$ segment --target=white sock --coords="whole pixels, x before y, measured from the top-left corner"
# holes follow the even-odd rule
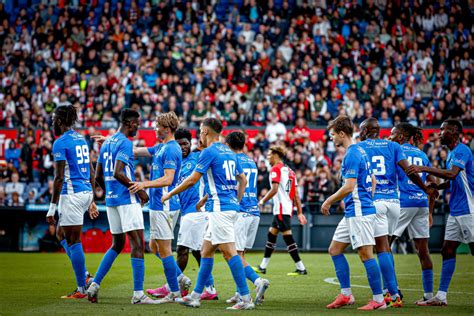
[[[383,289],[383,293],[384,297],[388,292],[388,289]]]
[[[86,292],[85,287],[83,286],[79,287],[77,289],[80,293],[85,294]]]
[[[401,296],[398,294],[394,294],[396,295],[391,295],[392,302],[393,301],[395,300],[399,297]]]
[[[439,291],[439,289],[436,295],[440,300],[446,300],[447,294],[447,292],[443,291]]]
[[[247,303],[251,302],[251,298],[250,294],[249,294],[242,296],[242,301],[246,303]]]
[[[200,297],[201,295],[193,291],[191,294],[191,296],[193,299],[197,299],[200,300]]]
[[[424,293],[424,298],[427,299],[431,299],[433,297],[433,293],[432,292],[430,293]]]
[[[179,283],[179,281],[181,281],[184,276],[184,275],[182,272],[177,278]]]
[[[380,303],[384,301],[384,297],[383,294],[379,294],[377,295],[373,295],[373,300],[377,302],[378,303]]]
[[[341,292],[344,296],[348,296],[352,294],[351,288],[341,288]]]
[[[265,256],[262,260],[262,261],[260,265],[261,268],[266,269],[270,261],[270,258],[265,258]]]
[[[260,277],[258,278],[254,281],[254,285],[257,286],[259,285],[262,280]]]
[[[206,286],[205,288],[208,293],[212,295],[215,294],[216,294],[216,290],[214,286],[212,285],[210,286]]]
[[[165,285],[165,287],[168,291],[169,293],[171,291],[167,282]]]
[[[301,271],[305,270],[305,267],[302,261],[300,261],[296,263],[296,268]]]
[[[87,270],[85,273],[86,278],[89,274],[89,272]]]
[[[179,291],[175,291],[177,292],[172,292],[172,294],[178,297],[181,297],[181,292]]]
[[[140,291],[134,291],[134,292],[133,296],[137,298],[142,298],[140,297],[144,296],[144,291],[142,290]]]

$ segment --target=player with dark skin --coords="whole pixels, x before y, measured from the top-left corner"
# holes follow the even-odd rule
[[[425,172],[438,178],[446,180],[445,182],[437,186],[438,190],[442,190],[450,187],[450,181],[455,179],[461,171],[461,168],[454,165],[448,170],[424,166],[418,166],[412,165],[406,170],[407,174],[416,174],[421,172]],[[462,126],[460,123],[456,124],[452,121],[448,120],[443,123],[440,128],[440,138],[441,144],[449,148],[449,150],[453,150],[457,146],[460,141],[460,126],[462,130]],[[457,257],[456,256],[456,251],[460,244],[461,243],[457,241],[445,240],[442,247],[442,253],[443,261]],[[471,254],[474,255],[474,243],[468,243],[471,250]]]
[[[412,138],[415,146],[418,142],[423,140],[422,137],[421,131],[417,134],[413,135],[413,131],[397,126],[392,129],[389,139],[402,145],[410,142]],[[431,257],[430,257],[428,244],[429,240],[428,238],[414,238],[415,247],[419,258],[422,269],[424,270],[433,268]],[[436,199],[430,197],[429,202],[429,226],[432,227],[432,215],[434,206]],[[436,187],[436,178],[428,174],[427,179],[428,186]],[[391,245],[398,236],[390,236],[390,243]],[[412,130],[418,128],[414,127],[411,127]]]
[[[131,257],[143,259],[144,258],[143,235],[143,230],[134,230],[126,233],[128,235],[131,247]],[[137,133],[140,123],[139,118],[130,118],[122,122],[119,128],[119,132],[123,133],[127,137],[134,137]],[[120,160],[116,160],[113,175],[115,179],[127,188],[132,186],[131,180],[127,177],[124,170],[125,168],[125,163]],[[111,248],[118,253],[122,251],[124,247],[126,239],[125,233],[122,234],[112,234],[113,243]],[[105,181],[102,163],[97,163],[96,178],[97,183],[105,190]],[[148,202],[149,198],[147,194],[144,190],[136,192],[142,205]]]
[[[361,141],[369,139],[380,139],[380,127],[377,119],[373,118],[369,118],[362,122],[360,126],[360,137]],[[430,196],[436,197],[439,195],[436,189],[426,186],[421,179],[418,174],[414,173],[408,174],[408,167],[410,167],[409,162],[405,159],[398,162],[398,166],[409,176],[410,180],[414,183]],[[391,252],[388,236],[387,235],[383,236],[375,237],[376,245],[376,250],[378,253],[385,252]]]
[[[71,130],[77,120],[77,114],[76,109],[71,105],[58,108],[53,115],[53,128],[55,136],[59,137],[69,130]],[[51,203],[58,204],[65,177],[66,160],[54,162],[54,167],[55,173]],[[59,226],[56,233],[57,237],[59,241],[66,239],[68,246],[81,242],[82,229],[82,225],[74,225],[70,226]],[[96,206],[94,202],[92,202],[89,208],[89,215],[91,219],[97,218],[99,214]],[[90,162],[90,181],[93,191],[95,190],[95,180],[92,162]],[[56,223],[54,216],[47,216],[48,224],[55,225]]]

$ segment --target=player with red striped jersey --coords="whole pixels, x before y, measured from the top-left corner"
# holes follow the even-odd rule
[[[299,255],[297,245],[293,237],[291,229],[291,217],[293,213],[294,204],[296,204],[299,223],[304,226],[307,222],[302,210],[300,198],[296,189],[297,181],[294,171],[283,163],[283,159],[286,154],[286,150],[279,146],[274,146],[270,148],[267,158],[272,167],[270,175],[271,189],[258,203],[261,208],[268,200],[273,199],[273,209],[274,219],[268,233],[268,239],[265,248],[264,258],[261,263],[257,268],[259,272],[265,274],[272,254],[276,246],[277,236],[281,231],[284,240],[287,245],[287,250],[296,264],[296,271],[287,274],[293,276],[308,274]]]

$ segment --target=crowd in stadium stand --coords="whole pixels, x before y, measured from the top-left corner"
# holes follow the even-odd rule
[[[18,139],[11,143],[5,154],[7,165],[1,164],[0,205],[18,205],[49,202],[53,175],[51,114],[60,104],[73,103],[80,112],[80,125],[88,136],[93,161],[97,160],[98,145],[89,137],[99,128],[116,130],[121,109],[132,108],[140,112],[144,128],[152,128],[157,114],[174,110],[180,117],[184,126],[196,129],[205,117],[218,117],[230,126],[260,127],[263,131],[249,142],[249,154],[259,163],[259,193],[268,189],[268,165],[265,159],[266,150],[272,142],[285,142],[290,149],[287,163],[298,173],[301,191],[307,202],[318,202],[337,188],[342,152],[327,138],[316,143],[309,140],[308,126],[326,126],[329,120],[340,114],[347,114],[358,124],[368,117],[377,117],[382,127],[390,127],[403,120],[418,126],[439,126],[445,118],[459,118],[466,126],[474,125],[472,20],[467,1],[400,1],[370,0],[334,1],[326,0],[290,1],[272,0],[170,1],[148,0],[127,1],[81,0],[65,1],[13,0],[0,5],[0,128],[18,128]],[[435,166],[444,167],[447,153],[433,134],[425,148]],[[138,160],[137,174],[142,178],[148,175],[148,163]],[[473,135],[465,135],[463,140],[474,149]],[[40,139],[36,139],[36,129],[42,130]]]

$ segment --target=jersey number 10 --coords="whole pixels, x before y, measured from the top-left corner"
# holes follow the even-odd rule
[[[225,160],[223,164],[223,167],[225,171],[226,176],[226,180],[230,181],[234,181],[236,180],[235,173],[235,161],[229,160]]]
[[[89,154],[89,150],[87,145],[83,145],[81,146],[79,145],[75,147],[76,152],[77,162],[79,164],[85,164],[90,162]]]

